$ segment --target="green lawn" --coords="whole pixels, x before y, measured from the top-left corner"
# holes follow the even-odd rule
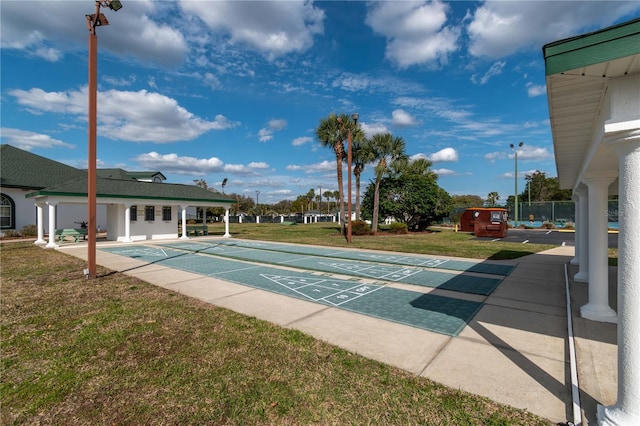
[[[308,425],[356,425],[365,424],[388,425],[420,424],[431,425],[544,425],[550,422],[530,414],[444,386],[324,343],[301,333],[200,302],[98,266],[99,279],[88,281],[83,275],[84,261],[55,250],[45,250],[28,243],[3,243],[0,248],[2,272],[1,307],[1,362],[0,399],[2,424],[119,424]],[[294,231],[316,234],[303,241],[330,239],[334,246],[344,244],[334,228],[268,225],[256,228],[265,233],[278,230],[286,241],[302,242]],[[422,247],[419,237],[391,237],[385,248]],[[237,237],[267,238],[243,227],[233,227]],[[356,238],[354,245],[380,244],[380,238]],[[432,246],[446,246],[448,240],[437,242],[436,234],[424,236]],[[453,233],[444,238],[467,238]]]
[[[455,232],[451,229],[441,228],[432,232],[412,233],[402,235],[390,234],[382,226],[382,232],[375,236],[353,236],[351,245],[347,244],[344,236],[340,234],[340,226],[336,223],[326,223],[299,225],[265,224],[241,224],[231,223],[230,232],[234,237],[239,238],[330,246],[347,247],[437,255],[496,260],[503,259],[512,259],[535,253],[555,247],[551,245],[493,242],[487,239],[478,241],[471,233]],[[224,235],[224,224],[209,224],[210,235]]]

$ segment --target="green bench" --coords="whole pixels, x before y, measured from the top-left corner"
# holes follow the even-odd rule
[[[66,237],[74,237],[75,242],[79,242],[80,238],[85,238],[87,234],[87,228],[74,228],[70,229],[55,229],[55,236],[60,243],[64,241]]]
[[[188,236],[199,236],[208,235],[208,228],[207,226],[197,225],[187,225],[186,230],[187,237]]]

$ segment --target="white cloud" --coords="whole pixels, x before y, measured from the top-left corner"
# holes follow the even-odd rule
[[[56,1],[10,1],[2,3],[2,32],[1,45],[3,49],[7,48],[25,50],[31,55],[38,56],[50,61],[62,60],[63,52],[49,47],[54,44],[73,51],[86,51],[86,24],[84,18],[79,21],[77,17],[95,12],[95,7],[91,4],[80,1],[68,1],[63,3]],[[100,49],[114,54],[133,57],[143,62],[149,61],[166,65],[174,65],[183,62],[189,47],[180,31],[163,24],[159,24],[155,17],[160,13],[152,0],[138,0],[126,3],[126,13],[115,14],[107,9],[103,12],[109,17],[110,25],[103,30],[109,32],[109,36],[100,39]]]
[[[506,63],[505,61],[499,61],[494,63],[484,75],[478,80],[476,76],[477,75],[473,75],[471,79],[474,83],[482,85],[486,84],[491,78],[502,73],[503,70]]]
[[[239,44],[254,50],[261,52],[271,59],[293,52],[303,52],[312,46],[314,35],[323,33],[324,11],[313,6],[311,1],[276,1],[272,2],[220,1],[202,1],[180,0],[182,10],[203,20],[209,28],[215,31],[222,31],[230,36],[229,40],[230,44]]]
[[[368,139],[376,134],[386,133],[390,132],[388,128],[382,123],[372,123],[360,122],[360,126],[364,133]]]
[[[138,92],[110,90],[98,93],[100,112],[98,116],[99,133],[107,136],[111,139],[140,142],[167,143],[194,139],[210,130],[223,130],[237,126],[239,123],[230,121],[222,115],[217,115],[212,122],[198,117],[179,105],[176,100],[160,94],[142,90]],[[87,87],[80,90],[63,92],[46,92],[38,87],[28,90],[13,90],[8,93],[17,99],[18,103],[34,114],[53,113],[76,115],[78,119],[86,120]]]
[[[259,130],[258,134],[258,138],[260,142],[266,142],[273,139],[273,132],[283,130],[287,125],[287,121],[283,119],[273,119],[268,122],[267,127]]]
[[[302,137],[295,138],[292,142],[292,145],[295,146],[300,146],[313,141],[313,138],[306,136]]]
[[[529,161],[539,161],[551,159],[553,158],[553,154],[546,148],[542,147],[537,147],[526,144],[518,150],[518,160]],[[515,158],[513,152],[509,154],[509,158]]]
[[[272,131],[272,130],[265,128],[263,128],[259,130],[258,134],[258,138],[260,142],[266,142],[272,139],[273,138]]]
[[[485,155],[484,158],[488,160],[492,163],[496,162],[494,161],[496,160],[503,159],[507,157],[507,153],[500,151],[496,152],[492,152]]]
[[[27,151],[31,151],[34,148],[48,148],[59,147],[74,148],[74,145],[52,138],[48,135],[12,128],[0,128],[0,137],[4,143],[8,144]]]
[[[473,17],[467,29],[470,41],[469,51],[474,56],[494,58],[504,57],[523,49],[539,49],[543,44],[584,32],[585,29],[593,29],[605,27],[611,24],[617,19],[640,9],[638,2],[608,1],[604,2],[588,1],[556,1],[550,2],[522,1],[504,1],[488,0],[475,10]]]
[[[251,169],[267,169],[269,168],[269,164],[265,162],[252,162],[248,164],[248,167]]]
[[[331,171],[335,172],[336,167],[336,163],[326,160],[319,163],[308,165],[300,166],[302,165],[289,165],[285,168],[290,171],[297,171],[304,170],[308,174],[312,173],[325,172]]]
[[[416,119],[413,116],[402,109],[397,109],[392,112],[392,123],[397,126],[402,127],[411,126],[415,126],[417,123]]]
[[[162,155],[156,152],[149,152],[138,156],[134,159],[142,168],[152,170],[161,170],[164,172],[173,173],[181,175],[193,175],[195,176],[210,173],[223,171],[223,163],[220,159],[213,157],[206,159],[199,159],[194,157],[184,156],[180,156],[174,153]]]
[[[439,162],[454,162],[458,161],[458,156],[457,152],[454,148],[448,147],[439,151],[428,156],[429,160],[434,163]]]
[[[524,144],[523,146],[517,149],[518,155],[518,160],[527,161],[545,161],[553,158],[553,154],[546,148]],[[514,159],[515,155],[514,151],[511,149],[506,149],[503,151],[499,151],[488,153],[483,157],[492,163],[497,160],[510,159]]]
[[[458,173],[450,169],[443,168],[437,169],[431,170],[439,176],[454,176],[458,174]]]
[[[448,55],[458,49],[459,29],[455,27],[445,26],[449,6],[437,0],[432,2],[420,1],[390,2],[369,2],[367,16],[365,22],[376,32],[387,38],[386,57],[401,68],[405,68],[412,65],[437,62],[446,63]]]
[[[56,62],[62,59],[63,54],[60,50],[52,48],[44,47],[40,47],[35,50],[34,56],[40,57],[50,62]]]
[[[547,94],[546,93],[546,85],[536,85],[530,82],[526,84],[528,96],[531,97],[535,97],[539,96]]]

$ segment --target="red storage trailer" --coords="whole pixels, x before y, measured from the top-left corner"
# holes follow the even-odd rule
[[[467,208],[461,217],[461,225],[460,230],[464,232],[471,232],[478,237],[490,237],[503,238],[507,236],[507,221],[508,217],[507,210],[503,208]]]

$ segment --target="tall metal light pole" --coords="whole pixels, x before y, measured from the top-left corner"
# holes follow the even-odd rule
[[[520,142],[516,148],[513,144],[510,144],[510,148],[514,151],[515,155],[514,157],[515,167],[515,176],[514,174],[515,190],[514,192],[515,196],[514,200],[515,216],[515,227],[518,227],[518,188],[517,184],[518,174],[517,164],[518,152],[518,148],[521,148],[523,146],[523,142]]]
[[[110,24],[104,15],[100,13],[100,7],[105,6],[116,12],[123,7],[120,0],[95,1],[96,10],[94,15],[85,15],[89,32],[88,78],[88,198],[88,268],[85,272],[88,278],[96,278],[96,272],[96,192],[97,174],[96,170],[97,156],[97,59],[98,53],[96,27]]]

